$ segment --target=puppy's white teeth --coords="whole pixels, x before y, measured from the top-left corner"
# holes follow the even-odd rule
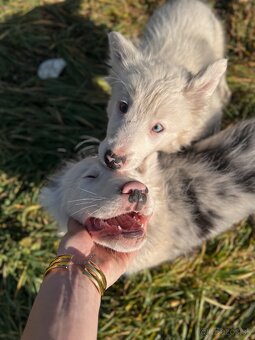
[[[119,226],[117,227],[120,232],[122,230],[121,226],[117,225]]]

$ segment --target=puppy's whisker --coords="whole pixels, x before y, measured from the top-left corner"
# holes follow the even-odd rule
[[[97,209],[92,212],[91,215],[93,215],[98,213],[104,208],[102,207],[101,207]]]
[[[96,193],[89,191],[80,187],[79,188],[79,189],[90,194],[95,195],[93,196],[98,196]]]
[[[84,198],[80,199],[72,200],[68,201],[68,203],[76,202],[87,201],[92,201],[90,202],[95,201],[100,201],[104,199],[105,198]]]
[[[90,204],[91,203],[95,203],[97,202],[89,201],[87,202],[81,202],[73,204],[76,205],[74,206],[81,205],[86,206]]]
[[[92,192],[84,189],[80,187],[78,188],[83,191],[93,195],[97,197],[104,198],[104,199],[107,197],[100,196],[95,193]]]
[[[93,207],[98,205],[91,205],[89,206],[83,207],[77,211],[71,214],[71,216],[73,216],[82,211],[87,210],[85,209]]]

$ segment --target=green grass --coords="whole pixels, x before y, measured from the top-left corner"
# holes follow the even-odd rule
[[[39,189],[47,175],[60,165],[61,161],[74,155],[74,146],[87,135],[103,138],[106,124],[105,107],[109,96],[101,78],[106,74],[107,46],[106,32],[116,29],[131,37],[138,35],[148,17],[161,1],[151,0],[130,0],[68,1],[0,0],[0,245],[0,339],[10,340],[19,338],[40,283],[45,266],[56,251],[58,242],[55,225],[41,209],[37,201]],[[102,302],[99,330],[99,339],[224,339],[255,339],[255,228],[243,221],[238,227],[206,244],[192,256],[180,258],[176,261],[129,278],[124,278],[108,291]],[[228,53],[230,64],[228,78],[233,93],[231,103],[225,110],[224,126],[244,118],[254,116],[255,108],[255,1],[220,0],[211,2],[216,8],[226,27],[228,42]],[[37,67],[42,60],[61,55],[69,64],[59,79],[42,81],[36,77]]]

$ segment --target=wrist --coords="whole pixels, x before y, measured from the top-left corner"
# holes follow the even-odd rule
[[[77,261],[73,255],[69,254],[62,254],[53,259],[50,263],[45,272],[44,277],[53,272],[61,270],[64,271],[69,272],[69,277],[74,279],[79,275],[77,274],[82,274],[82,276],[86,276],[93,284],[102,297],[107,287],[107,283],[106,278],[104,274],[97,264],[89,259],[81,260]]]
[[[81,292],[86,295],[83,296],[90,296],[92,301],[99,305],[101,300],[101,296],[96,288],[89,278],[84,275],[83,274],[80,269],[75,266],[71,265],[66,271],[60,268],[57,268],[48,273],[44,279],[42,285],[60,287],[64,288],[64,292],[69,294],[69,291],[73,295],[79,295]]]
[[[73,256],[72,259],[77,263],[83,264],[84,263],[89,259],[91,258],[91,249],[87,250],[83,250],[83,252],[73,247],[68,247],[68,249],[63,249],[60,246],[57,252],[57,256],[68,254],[72,255]]]

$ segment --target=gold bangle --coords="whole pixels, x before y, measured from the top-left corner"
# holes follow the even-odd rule
[[[106,278],[104,274],[101,270],[95,263],[90,260],[85,264],[86,269],[87,268],[88,268],[92,275],[96,276],[102,283],[104,289],[105,291],[107,287],[107,283]]]
[[[49,266],[50,266],[55,263],[57,263],[64,260],[65,261],[71,261],[73,257],[73,255],[60,255],[58,256],[50,262]]]
[[[91,280],[94,284],[101,295],[103,295],[107,287],[107,283],[106,278],[104,274],[101,270],[95,263],[90,260],[87,263],[82,266],[81,267],[83,274],[90,278]]]
[[[90,273],[86,270],[84,270],[86,269],[82,270],[82,273],[89,278],[89,279],[94,285],[98,291],[101,296],[103,296],[104,292],[104,291],[103,287],[102,287],[97,279]]]
[[[44,277],[45,278],[48,273],[53,270],[58,268],[67,269],[69,265],[70,264],[64,264],[60,263],[62,264],[56,264],[47,268],[45,272]]]
[[[107,287],[107,283],[106,278],[104,274],[101,270],[95,263],[90,260],[88,260],[85,264],[81,265],[82,264],[76,264],[72,261],[73,255],[71,255],[65,254],[67,255],[62,255],[58,256],[50,262],[49,266],[46,268],[45,272],[44,277],[51,271],[58,268],[65,269],[69,269],[67,268],[71,265],[76,265],[79,267],[83,274],[87,276],[94,285],[102,297]]]
[[[105,289],[99,277],[94,275],[92,272],[93,271],[88,270],[88,269],[85,265],[82,270],[82,273],[87,276],[93,278],[93,282],[94,284],[94,279],[97,283],[96,287],[98,288],[99,286],[99,289],[98,290],[101,295],[105,294],[104,293]]]
[[[55,259],[51,261],[49,265],[46,269],[44,275],[44,279],[46,276],[51,270],[59,268],[66,269],[72,264],[71,260],[72,260],[73,255],[59,255],[61,256],[57,256]]]

